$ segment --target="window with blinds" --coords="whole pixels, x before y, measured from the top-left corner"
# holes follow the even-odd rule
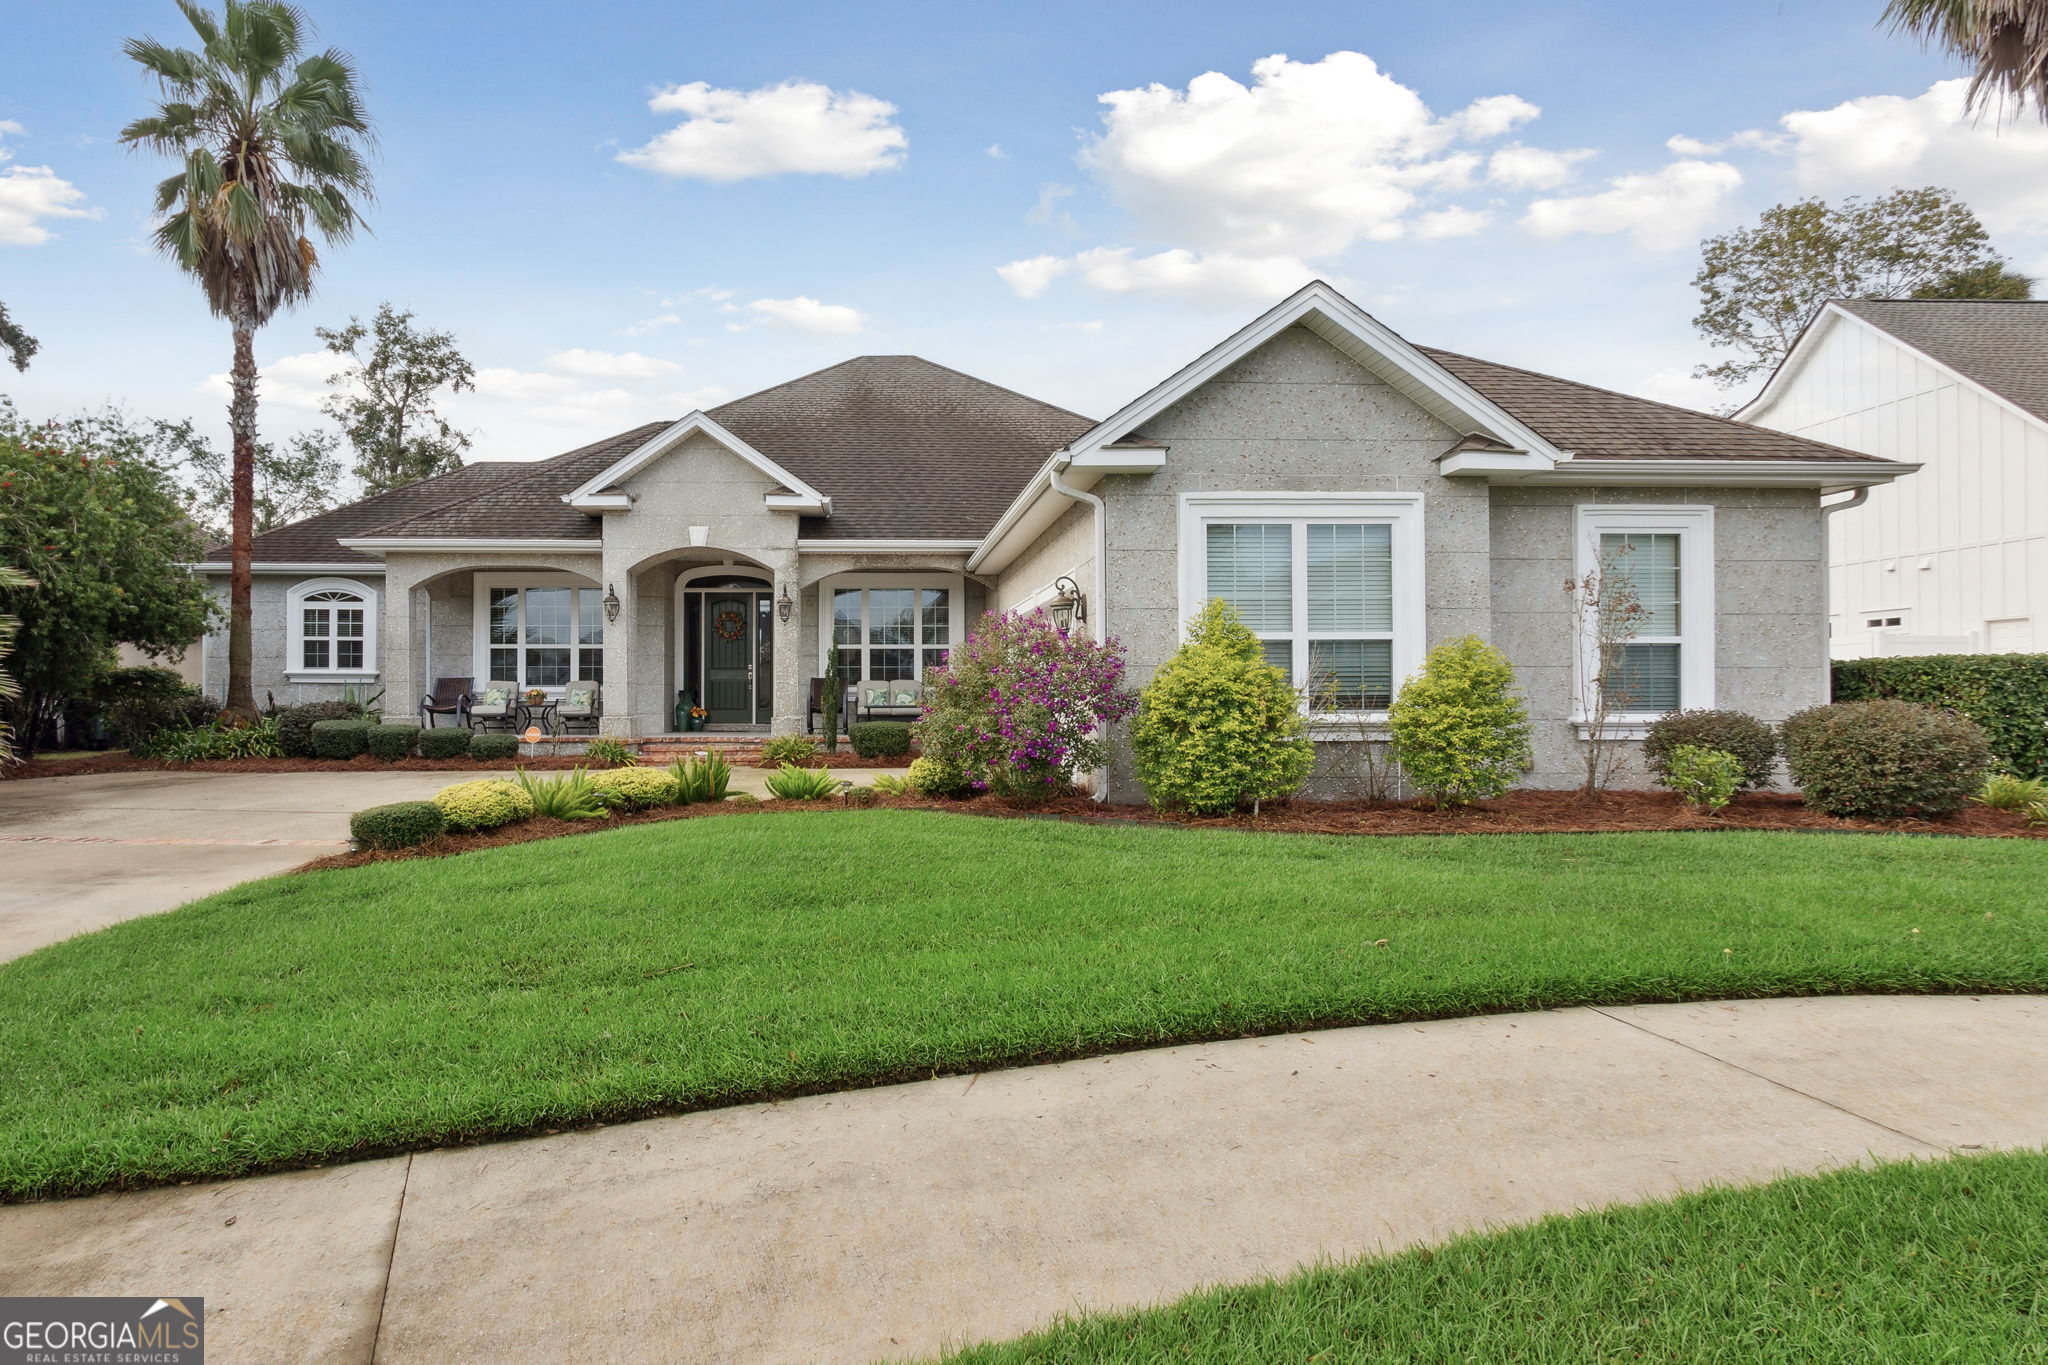
[[[1206,595],[1226,601],[1263,643],[1268,661],[1287,671],[1318,711],[1381,710],[1390,705],[1393,686],[1393,526],[1384,522],[1289,521],[1206,525]]]
[[[1612,710],[1636,713],[1662,713],[1682,708],[1682,658],[1684,627],[1681,598],[1681,535],[1669,532],[1610,532],[1599,536],[1601,572],[1608,582],[1626,583],[1643,609],[1633,636],[1622,645],[1602,682]]]

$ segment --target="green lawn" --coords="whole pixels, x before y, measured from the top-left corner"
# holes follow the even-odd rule
[[[1747,833],[1374,839],[1243,834],[880,811],[713,817],[253,883],[165,915],[132,920],[0,967],[0,1198],[242,1173],[630,1116],[1198,1038],[1557,1005],[1814,992],[2048,990],[2048,843]]]
[[[2040,1362],[2048,1355],[2048,1156],[2018,1153],[1851,1170],[1551,1220],[1514,1230],[1462,1237],[1444,1246],[1303,1273],[1280,1282],[1207,1291],[1150,1311],[1082,1318],[1010,1343],[970,1349],[947,1357],[957,1365],[1317,1362],[1339,1365],[1517,1362],[1523,1365],[1605,1365],[1609,1362],[1685,1362],[1689,1365],[1893,1365],[1898,1362]]]

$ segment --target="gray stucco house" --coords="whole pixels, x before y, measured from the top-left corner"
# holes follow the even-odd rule
[[[1514,662],[1538,732],[1533,785],[1572,784],[1583,730],[1567,578],[1622,541],[1642,551],[1654,618],[1632,647],[1643,711],[1618,722],[1636,728],[1667,708],[1727,705],[1775,719],[1826,698],[1825,494],[1892,481],[1915,466],[1410,343],[1321,281],[1306,286],[1104,421],[1094,421],[912,356],[863,356],[672,423],[653,423],[539,463],[485,462],[265,534],[256,540],[257,687],[284,702],[381,691],[389,718],[406,720],[437,677],[474,677],[477,688],[602,686],[604,733],[644,738],[672,731],[677,691],[693,692],[717,726],[803,731],[811,684],[836,646],[849,679],[913,679],[939,664],[985,610],[1025,611],[1079,595],[1087,629],[1123,640],[1138,684],[1177,647],[1183,622],[1211,595],[1230,599],[1297,679],[1336,677],[1344,714],[1370,719],[1436,641],[1470,633],[1497,643]],[[208,648],[208,689],[223,691],[226,649]],[[1111,772],[1111,799],[1141,798],[1128,772]],[[224,592],[224,563],[202,565]]]

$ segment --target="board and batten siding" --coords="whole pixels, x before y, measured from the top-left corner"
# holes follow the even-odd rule
[[[1890,459],[1920,463],[1924,468],[1906,479],[1873,487],[1866,504],[1832,515],[1829,527],[1831,650],[1837,659],[1880,654],[2048,649],[2048,428],[1860,319],[1838,318],[1770,405],[1745,416],[1759,425]],[[1900,623],[1871,628],[1871,620]]]

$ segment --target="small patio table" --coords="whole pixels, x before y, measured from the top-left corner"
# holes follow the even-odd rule
[[[535,703],[522,702],[518,705],[516,730],[520,733],[531,727],[537,727],[546,735],[555,735],[556,713],[560,703],[554,699]]]

